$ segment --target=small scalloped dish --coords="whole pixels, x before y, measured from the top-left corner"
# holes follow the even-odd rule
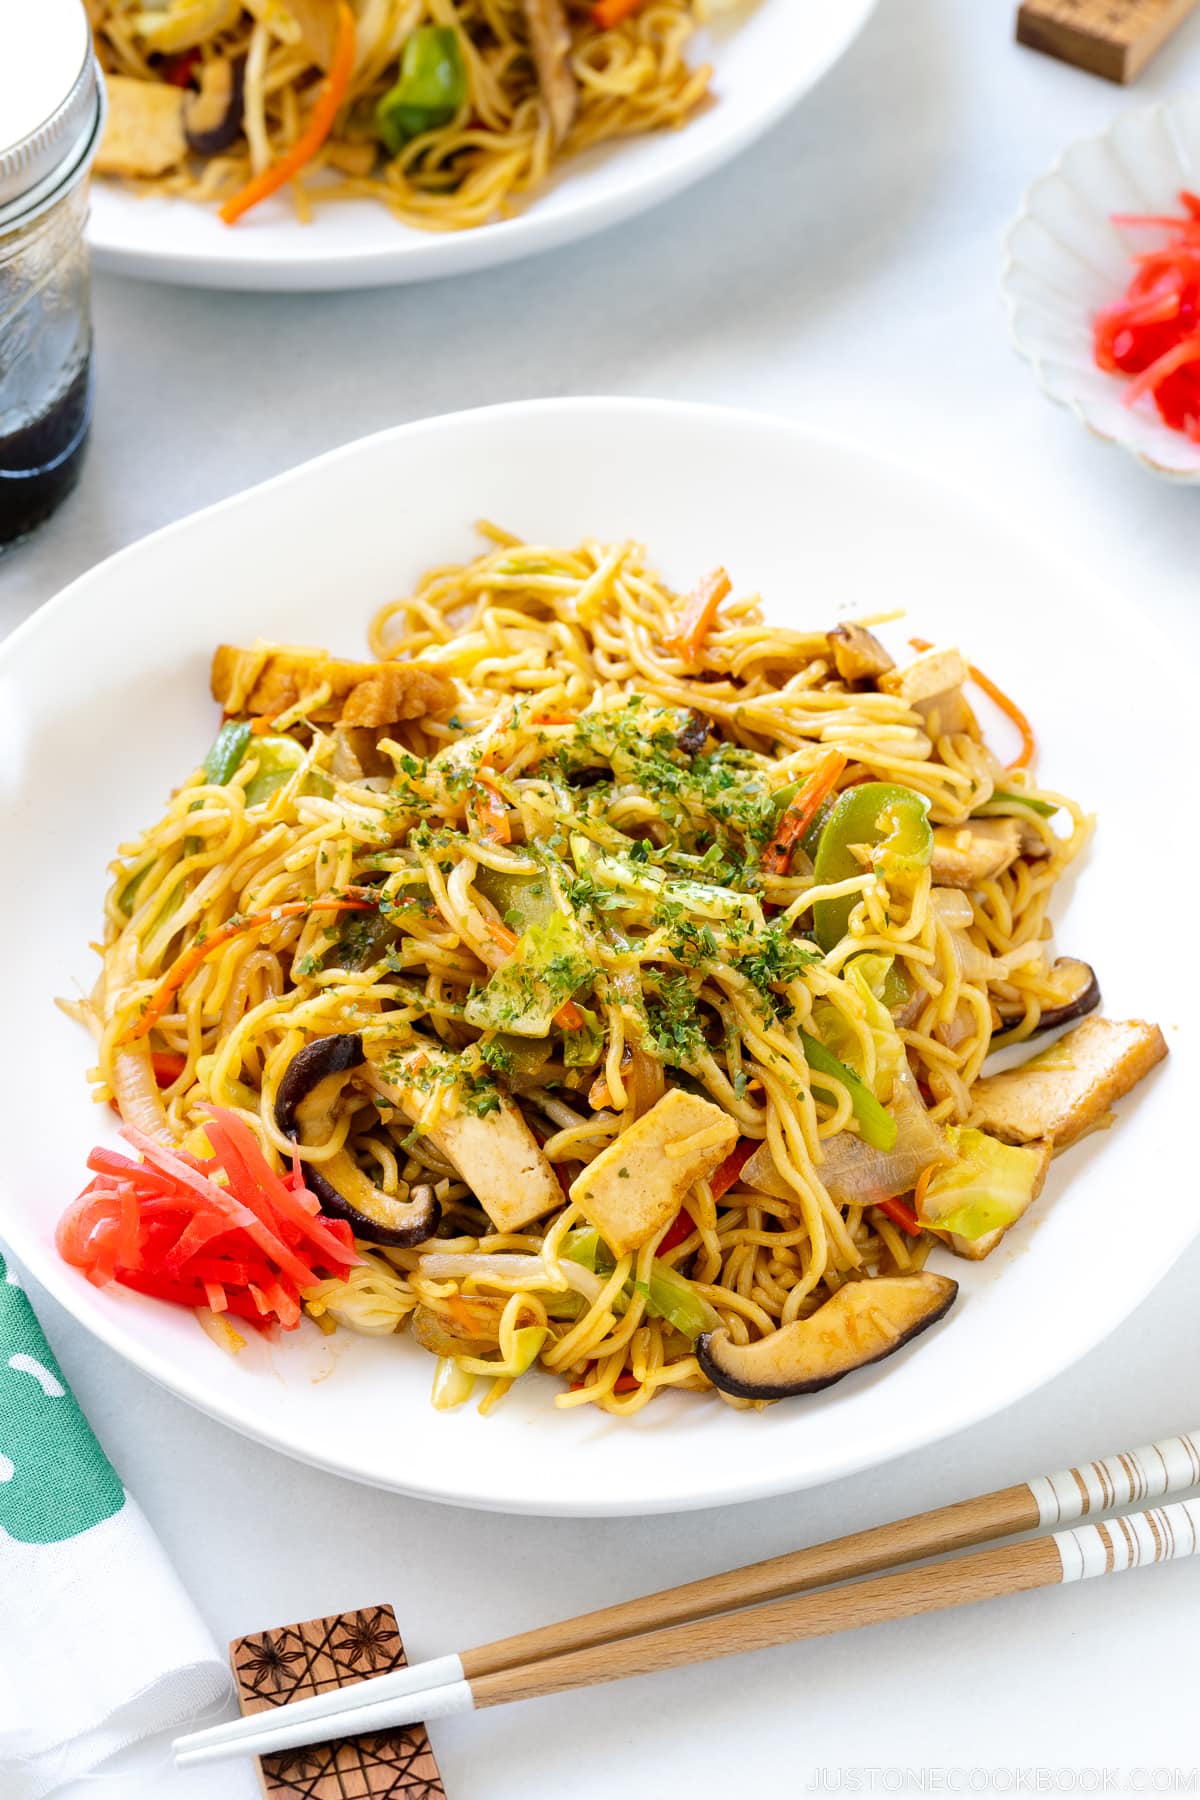
[[[1143,228],[1113,225],[1111,215],[1180,214],[1179,190],[1200,187],[1200,97],[1154,104],[1120,116],[1105,135],[1070,146],[1054,169],[1028,188],[1020,215],[1007,234],[1002,284],[1014,347],[1031,365],[1046,395],[1071,410],[1096,437],[1124,448],[1152,473],[1181,482],[1200,483],[1200,444],[1162,422],[1149,393],[1129,407],[1122,400],[1129,380],[1100,370],[1094,358],[1093,318],[1124,295],[1133,271],[1132,256],[1152,247]]]

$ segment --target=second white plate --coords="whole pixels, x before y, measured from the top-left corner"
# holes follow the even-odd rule
[[[728,22],[696,34],[688,50],[689,61],[713,63],[713,103],[683,129],[615,142],[565,162],[555,179],[512,219],[462,233],[423,232],[401,224],[380,204],[363,200],[322,207],[310,225],[299,224],[286,196],[264,203],[232,229],[222,224],[214,209],[178,199],[143,196],[122,184],[94,182],[89,237],[96,266],[125,275],[203,287],[282,291],[345,289],[414,282],[493,266],[584,237],[669,197],[732,158],[799,100],[846,50],[875,6],[875,0],[749,0]]]
[[[1169,897],[1187,886],[1175,772],[1191,765],[1191,707],[1172,691],[1171,654],[1150,629],[998,520],[890,463],[756,415],[636,401],[583,400],[519,405],[427,421],[356,443],[147,539],[77,581],[0,648],[0,831],[10,878],[0,886],[0,936],[9,947],[0,1051],[0,1235],[76,1318],[137,1366],[209,1414],[303,1461],[419,1496],[505,1510],[585,1514],[670,1510],[759,1497],[830,1479],[923,1445],[1019,1399],[1096,1343],[1153,1287],[1198,1228],[1190,1124],[1198,1082],[1196,961],[1163,923]],[[552,1378],[523,1379],[490,1418],[430,1409],[431,1358],[404,1339],[322,1338],[311,1328],[228,1359],[184,1312],[120,1289],[96,1290],[55,1256],[54,1222],[82,1184],[90,1145],[115,1136],[112,1114],[91,1104],[85,1080],[92,1045],[52,998],[93,981],[105,866],[120,839],[159,814],[169,786],[197,763],[215,728],[206,677],[214,643],[265,636],[362,655],[369,616],[431,565],[475,553],[471,520],[484,514],[539,542],[640,538],[676,587],[723,561],[740,592],[760,589],[776,619],[825,626],[843,615],[906,606],[906,631],[954,641],[1026,707],[1040,734],[1042,778],[1100,811],[1096,844],[1059,906],[1059,945],[1096,965],[1110,1015],[1160,1020],[1173,1054],[1122,1107],[1116,1124],[1058,1158],[1038,1207],[991,1259],[977,1266],[945,1259],[964,1289],[947,1321],[899,1356],[817,1395],[739,1414],[710,1397],[671,1395],[628,1422],[554,1408]],[[1131,642],[1154,681],[1127,676]]]

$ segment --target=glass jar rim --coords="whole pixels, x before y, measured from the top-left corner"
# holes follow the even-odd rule
[[[26,191],[0,206],[0,238],[27,226],[48,210],[77,185],[89,168],[100,142],[107,115],[107,96],[93,59],[93,86],[92,103],[88,117],[73,142],[63,156],[45,176]]]

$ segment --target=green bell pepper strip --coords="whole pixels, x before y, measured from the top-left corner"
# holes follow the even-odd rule
[[[557,911],[550,876],[542,869],[526,874],[516,874],[479,865],[472,883],[496,908],[504,922],[521,934],[532,927],[546,925]]]
[[[399,934],[399,929],[394,920],[380,910],[353,915],[350,924],[324,952],[321,958],[321,970],[339,969],[359,974],[382,959]]]
[[[251,738],[251,724],[247,721],[230,720],[222,725],[202,764],[206,784],[226,786],[241,763]],[[122,892],[118,904],[127,917],[132,915],[137,903],[137,893],[148,869],[133,879]],[[181,890],[177,888],[171,891],[156,924],[180,903]],[[183,856],[193,855],[201,847],[202,839],[190,836],[183,841]],[[188,810],[197,810],[204,804],[197,799]]]
[[[928,866],[933,854],[933,834],[928,818],[928,800],[912,790],[896,784],[872,782],[850,788],[841,794],[829,814],[820,835],[814,859],[814,881],[818,886],[835,885],[864,872],[851,846],[872,846],[875,866],[885,879],[912,873]],[[852,895],[818,902],[813,909],[814,933],[823,951],[831,951],[845,934],[857,896]]]
[[[117,904],[123,915],[127,918],[131,917],[137,905],[138,893],[154,865],[149,863],[135,875],[123,886],[117,898]]]
[[[819,1041],[802,1030],[800,1035],[815,1087],[826,1087],[818,1078],[822,1075],[833,1077],[848,1090],[854,1115],[864,1142],[883,1152],[893,1150],[897,1136],[896,1120],[880,1103],[867,1085]]]
[[[377,103],[374,120],[380,137],[391,155],[398,155],[412,138],[450,123],[467,99],[468,89],[467,73],[455,28],[421,25],[410,34],[402,51],[399,80]]]
[[[822,833],[831,813],[842,796],[834,795],[826,799],[822,804],[801,840],[801,847],[811,860],[815,859],[816,852]]]
[[[207,783],[214,785],[226,786],[242,762],[252,735],[250,722],[234,720],[222,725],[203,763],[203,770]]]

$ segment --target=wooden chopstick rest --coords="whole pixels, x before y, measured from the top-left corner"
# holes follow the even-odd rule
[[[382,1605],[242,1636],[230,1643],[230,1655],[242,1715],[269,1711],[406,1667],[406,1656],[392,1607]],[[342,1800],[349,1794],[368,1800],[445,1800],[445,1789],[424,1725],[419,1723],[280,1751],[256,1759],[264,1795],[270,1800],[302,1795],[307,1800]]]
[[[1197,4],[1199,0],[1025,0],[1017,12],[1017,41],[1117,83],[1130,84]]]

